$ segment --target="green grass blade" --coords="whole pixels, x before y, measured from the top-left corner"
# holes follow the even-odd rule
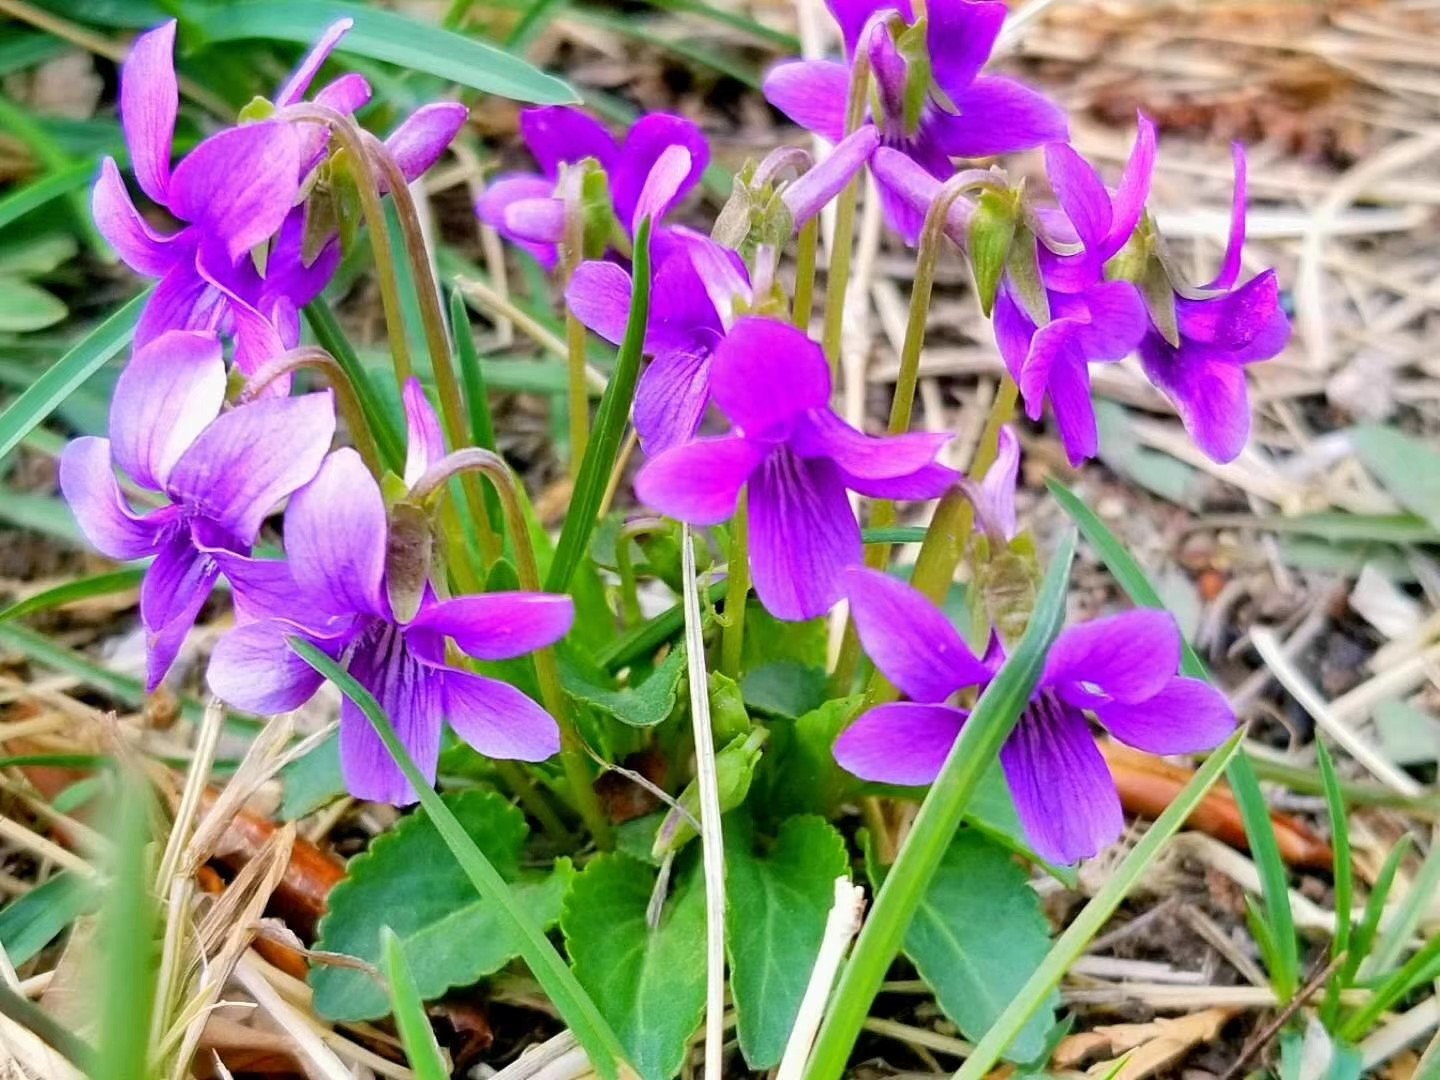
[[[928,533],[927,528],[915,526],[886,527],[866,528],[861,531],[864,544],[882,544],[923,543]]]
[[[114,594],[138,587],[146,572],[144,567],[128,567],[119,570],[63,583],[26,598],[0,611],[0,622],[8,621],[77,602]]]
[[[565,593],[596,528],[603,495],[619,455],[639,373],[650,304],[650,223],[648,218],[640,223],[635,239],[631,304],[625,335],[618,353],[615,366],[599,405],[589,446],[582,462],[567,515],[545,583],[546,592]]]
[[[1333,961],[1338,961],[1350,947],[1354,880],[1348,822],[1343,792],[1330,755],[1323,742],[1316,741],[1317,758],[1331,829],[1331,843],[1333,854],[1334,905],[1336,915],[1336,929],[1332,938],[1330,954]],[[1333,1030],[1339,1007],[1340,979],[1332,978],[1327,986],[1320,1012],[1321,1020],[1327,1030]]]
[[[1158,855],[1236,756],[1244,734],[1238,731],[1209,757],[1190,781],[1058,939],[1040,967],[955,1074],[956,1080],[978,1080],[988,1074],[1012,1039],[1057,986]]]
[[[771,28],[737,11],[732,11],[712,6],[700,0],[646,0],[654,7],[660,10],[689,13],[741,31],[786,53],[799,54],[801,50],[800,40],[793,35]]]
[[[471,329],[468,311],[463,295],[457,290],[452,292],[450,298],[450,314],[467,414],[470,421],[470,435],[473,445],[494,452],[498,452],[485,375]],[[484,485],[486,510],[492,528],[498,536],[504,537],[504,518],[498,494],[490,483]]]
[[[1064,623],[1066,594],[1076,541],[1073,532],[1066,535],[1052,559],[1038,595],[1031,621],[1017,647],[982,695],[923,802],[911,830],[866,919],[852,955],[842,971],[804,1076],[808,1080],[836,1080],[843,1075],[848,1057],[886,973],[899,950],[909,924],[974,793],[1017,722],[1043,672],[1048,650]]]
[[[308,664],[330,681],[363,712],[418,795],[420,803],[479,895],[495,905],[521,945],[521,955],[589,1057],[593,1068],[606,1080],[616,1080],[625,1056],[616,1035],[546,936],[517,903],[510,888],[416,766],[380,705],[346,670],[306,640],[290,638],[291,648]]]
[[[1270,978],[1278,998],[1284,1005],[1299,990],[1300,978],[1298,944],[1289,900],[1287,868],[1280,854],[1269,809],[1249,760],[1242,754],[1237,755],[1230,769],[1228,779],[1240,810],[1251,854],[1259,871],[1264,899],[1263,916],[1271,947]]]
[[[524,55],[559,13],[567,7],[569,0],[532,0],[524,15],[509,34],[504,43],[507,50]]]
[[[4,228],[25,215],[59,197],[67,195],[83,187],[96,173],[93,163],[87,161],[77,163],[48,173],[10,192],[0,199],[0,229]]]
[[[1402,834],[1387,856],[1371,890],[1360,924],[1353,933],[1350,952],[1340,974],[1342,988],[1352,985],[1359,966],[1369,954],[1378,932],[1380,924],[1400,863],[1408,853],[1412,845],[1410,833]]]
[[[675,638],[683,627],[683,604],[677,603],[646,622],[615,637],[608,646],[595,655],[595,662],[612,674],[637,661],[653,655],[661,646]],[[713,607],[725,598],[728,583],[722,580],[711,584],[708,591],[708,603]]]
[[[46,127],[32,112],[0,93],[0,125],[27,146],[38,160],[52,173],[66,173],[74,169],[77,163]],[[81,234],[87,245],[98,258],[113,261],[114,257],[108,244],[100,234],[91,216],[89,201],[82,192],[71,188],[66,194],[77,231]]]
[[[0,415],[0,459],[9,454],[25,436],[46,419],[68,396],[129,343],[140,312],[149,294],[148,290],[133,299],[99,325],[48,369]]]
[[[1379,977],[1394,968],[1419,926],[1440,885],[1440,844],[1431,847],[1414,879],[1402,898],[1394,915],[1388,920],[1373,949],[1360,968],[1360,978],[1365,979]]]
[[[403,436],[392,421],[390,413],[376,391],[368,373],[326,302],[318,297],[303,309],[305,318],[320,345],[333,356],[353,388],[380,452],[382,464],[398,473],[404,469],[405,445]]]
[[[388,982],[395,1021],[415,1080],[449,1080],[450,1070],[446,1065],[426,1014],[423,1002],[397,935],[387,926],[381,929],[385,974]]]
[[[533,104],[573,104],[580,100],[565,83],[501,49],[438,27],[370,6],[338,0],[244,0],[238,3],[215,5],[194,2],[183,4],[183,21],[207,43],[255,38],[288,41],[308,46],[339,18],[354,19],[354,26],[340,43],[336,51],[390,63],[412,71],[422,72],[479,91]]]
[[[1440,974],[1440,934],[1431,938],[1400,968],[1376,988],[1372,998],[1344,1022],[1339,1034],[1345,1040],[1355,1042],[1363,1038],[1378,1021],[1384,1013],[1421,985],[1434,981]]]

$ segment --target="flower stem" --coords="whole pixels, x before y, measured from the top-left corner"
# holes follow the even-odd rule
[[[748,497],[746,489],[741,488],[735,512],[730,524],[730,539],[727,567],[726,621],[722,634],[720,672],[732,679],[739,679],[742,658],[745,617],[750,581],[748,557]]]
[[[817,253],[819,232],[819,215],[815,215],[801,228],[798,238],[796,280],[794,293],[792,322],[798,328],[807,332],[813,316]]]
[[[384,474],[377,443],[355,388],[334,356],[324,349],[316,346],[302,346],[285,353],[266,364],[248,380],[240,397],[241,401],[253,400],[273,380],[301,368],[310,368],[323,371],[336,396],[337,405],[357,450],[368,469],[378,478]]]
[[[616,568],[620,583],[620,601],[622,621],[626,628],[637,626],[644,620],[638,595],[638,585],[630,552],[631,542],[641,536],[666,529],[666,525],[662,518],[641,518],[626,523],[619,531],[616,546]]]
[[[829,266],[826,282],[826,300],[822,344],[833,371],[838,371],[840,354],[844,309],[853,251],[854,227],[861,179],[858,174],[845,187],[838,199],[834,232],[829,252]],[[849,135],[859,128],[866,114],[870,69],[867,50],[857,48],[852,68],[847,104],[845,134]],[[868,41],[871,24],[867,24],[867,32],[861,37]]]
[[[454,474],[470,471],[481,473],[491,481],[500,497],[507,530],[510,536],[521,590],[540,593],[543,588],[515,476],[497,453],[474,447],[452,452],[417,481],[411,490],[412,497],[423,500],[438,492]],[[558,663],[553,648],[536,649],[533,658],[542,704],[556,721],[560,731],[562,763],[577,811],[602,851],[613,847],[613,833],[592,783],[590,769],[582,741],[561,684]]]

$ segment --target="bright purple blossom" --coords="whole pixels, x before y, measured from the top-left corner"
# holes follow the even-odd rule
[[[1244,367],[1279,355],[1290,338],[1290,323],[1281,303],[1275,272],[1269,269],[1237,287],[1245,236],[1246,178],[1244,150],[1237,144],[1234,149],[1235,179],[1230,236],[1220,274],[1204,288],[1218,293],[1209,299],[1174,298],[1180,343],[1173,346],[1152,324],[1139,345],[1141,362],[1147,376],[1172,401],[1186,428],[1201,450],[1216,461],[1227,462],[1238,456],[1248,439],[1252,419]]]
[[[927,5],[924,50],[928,53],[929,67],[903,56],[886,15],[908,27],[916,22],[908,0],[827,0],[844,34],[847,59],[863,48],[872,68],[877,112],[874,118],[884,145],[905,153],[932,175],[943,180],[953,174],[952,158],[977,158],[1012,152],[1067,138],[1067,122],[1059,107],[1025,85],[1005,77],[980,75],[1001,29],[1007,7],[998,0],[941,0]],[[851,74],[849,62],[795,60],[779,64],[768,73],[763,86],[767,99],[795,122],[835,143],[844,135]],[[911,244],[918,236],[923,217],[881,181],[880,190],[888,222]],[[921,105],[907,114],[906,102],[920,100]],[[919,78],[925,85],[911,86]]]
[[[751,560],[757,596],[771,613],[784,620],[803,620],[823,614],[840,598],[842,570],[862,560],[861,534],[846,489],[871,497],[916,500],[937,497],[954,483],[958,474],[934,460],[948,436],[921,432],[879,439],[854,430],[829,408],[832,378],[820,347],[797,328],[769,319],[749,316],[738,321],[714,353],[710,386],[713,400],[735,427],[728,436],[701,439],[669,449],[650,460],[635,480],[639,500],[672,517],[697,525],[714,525],[732,516],[740,490],[748,484]]]
[[[330,390],[291,398],[269,398],[222,412],[227,380],[221,345],[213,333],[170,331],[137,351],[117,381],[110,416],[110,439],[89,437],[73,440],[60,457],[60,487],[86,537],[104,554],[124,561],[154,556],[141,589],[140,614],[147,633],[148,688],[153,690],[163,678],[221,572],[243,574],[262,522],[284,499],[314,477],[328,449],[336,426]],[[138,514],[117,482],[113,466],[118,465],[138,488],[164,495],[170,504]]]
[[[644,215],[659,220],[695,186],[708,164],[710,153],[705,138],[695,123],[673,115],[652,112],[631,126],[623,144],[618,144],[602,125],[575,108],[553,106],[526,110],[521,115],[521,133],[542,173],[512,173],[496,179],[481,197],[476,208],[480,219],[536,258],[546,269],[554,269],[565,228],[565,197],[560,188],[561,168],[593,157],[606,172],[613,209],[620,226],[631,236]],[[641,202],[648,185],[650,197]]]
[[[1192,753],[1215,747],[1233,731],[1237,720],[1222,694],[1206,682],[1178,675],[1182,640],[1172,617],[1159,611],[1137,610],[1070,627],[1056,639],[1030,703],[1000,752],[1001,763],[1025,833],[1039,856],[1064,864],[1094,855],[1118,837],[1125,823],[1114,783],[1094,742],[1087,712],[1122,743],[1156,754]],[[878,667],[911,700],[870,709],[839,737],[834,749],[839,764],[862,779],[909,786],[933,782],[969,714],[948,701],[961,690],[988,685],[1003,659],[997,643],[985,660],[978,659],[942,613],[916,590],[879,572],[857,568],[846,574],[847,594],[861,641]]]
[[[432,781],[436,775],[443,719],[470,745],[489,757],[540,761],[559,750],[558,725],[539,705],[511,685],[447,664],[446,638],[467,655],[483,660],[509,659],[552,644],[568,633],[574,616],[570,597],[522,593],[495,593],[438,600],[428,591],[414,619],[401,624],[390,607],[385,578],[388,525],[380,489],[353,449],[342,449],[330,454],[313,480],[293,496],[285,515],[285,541],[291,578],[288,614],[249,622],[220,640],[207,671],[210,688],[232,706],[266,715],[298,708],[318,690],[324,679],[288,646],[292,636],[308,641],[339,662],[381,703],[423,774]],[[358,798],[404,805],[418,798],[359,709],[347,699],[341,707],[340,746],[342,768],[348,789]]]

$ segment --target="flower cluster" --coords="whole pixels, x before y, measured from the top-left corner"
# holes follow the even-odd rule
[[[420,108],[383,143],[354,127],[352,116],[371,96],[364,78],[346,74],[304,100],[312,81],[350,24],[333,25],[274,98],[248,107],[239,123],[205,139],[172,169],[172,142],[178,106],[173,21],[139,37],[122,71],[120,110],[135,178],[148,199],[177,223],[168,231],[153,229],[130,198],[114,159],[105,160],[92,197],[99,229],[133,270],[158,281],[136,328],[134,353],[115,386],[108,437],[72,441],[61,458],[60,485],[88,539],[103,553],[120,560],[149,559],[139,609],[146,632],[149,690],[163,681],[212,589],[223,576],[233,593],[237,627],[220,640],[207,674],[213,692],[235,707],[267,713],[296,708],[313,696],[323,679],[289,647],[291,638],[309,641],[339,662],[381,702],[427,777],[436,773],[443,719],[476,748],[491,756],[543,760],[559,747],[557,723],[519,690],[455,664],[446,643],[477,659],[512,658],[554,643],[570,629],[570,598],[513,592],[443,599],[427,584],[416,610],[400,618],[387,588],[388,508],[377,479],[351,449],[331,449],[337,423],[332,391],[290,394],[290,351],[299,343],[298,311],[326,287],[338,264],[337,207],[358,164],[338,165],[332,148],[341,130],[360,135],[358,178],[384,193],[395,175],[412,181],[438,159],[467,118],[466,106],[446,102]],[[357,796],[404,804],[416,797],[364,717],[348,700],[342,714],[340,748],[346,782]],[[445,452],[438,425],[418,381],[403,388],[410,443],[404,485],[413,485]],[[261,550],[263,525],[284,504],[283,560]]]

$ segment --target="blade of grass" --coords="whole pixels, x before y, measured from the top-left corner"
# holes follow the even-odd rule
[[[1008,1045],[1057,986],[1158,855],[1167,841],[1176,833],[1238,753],[1244,732],[1238,731],[1209,757],[1182,791],[1156,821],[1057,940],[1044,961],[955,1074],[955,1080],[978,1080],[988,1074]]]
[[[63,174],[76,168],[76,162],[35,117],[33,113],[0,94],[0,126],[27,145],[37,161],[43,164],[48,172]],[[84,239],[87,247],[100,259],[113,262],[114,256],[109,246],[100,234],[90,214],[89,202],[83,193],[71,188],[65,195],[70,204],[76,228]]]
[[[415,1080],[449,1080],[451,1072],[446,1065],[426,1014],[423,1002],[398,937],[389,926],[381,929],[381,937],[385,974],[388,982],[395,1021]]]
[[[114,594],[138,587],[145,574],[145,567],[128,567],[120,570],[66,582],[26,598],[0,611],[0,622],[8,621],[77,602]]]
[[[590,1058],[592,1067],[606,1080],[616,1080],[625,1055],[616,1035],[546,936],[517,901],[506,882],[420,772],[375,698],[336,662],[307,641],[295,637],[288,640],[293,651],[335,686],[364,713],[401,771],[414,788],[425,811],[478,894],[493,905],[514,936],[527,965]]]
[[[1075,535],[1070,531],[1056,550],[1038,594],[1031,621],[1015,650],[982,695],[923,802],[909,834],[864,923],[852,955],[843,970],[805,1072],[805,1080],[837,1080],[842,1076],[851,1050],[915,912],[973,795],[1026,706],[1042,673],[1049,648],[1063,625],[1069,573],[1075,550]]]
[[[1332,939],[1330,954],[1333,962],[1340,962],[1350,947],[1353,897],[1353,872],[1348,822],[1343,793],[1329,753],[1322,742],[1316,741],[1317,758],[1331,827],[1331,840],[1333,855],[1334,902],[1336,926]],[[1328,984],[1320,1012],[1321,1020],[1327,1030],[1333,1030],[1338,1012],[1341,981],[1333,977]]]
[[[140,312],[149,294],[148,290],[127,303],[83,338],[48,369],[0,415],[0,459],[9,454],[27,434],[47,418],[62,401],[129,343]]]
[[[456,345],[456,353],[470,426],[470,435],[473,445],[498,453],[484,370],[474,340],[464,296],[456,289],[450,295],[450,314]],[[485,484],[486,511],[495,534],[503,540],[504,534],[504,522],[499,497],[492,485]]]
[[[614,673],[635,662],[649,656],[680,633],[683,626],[683,604],[678,603],[646,622],[614,638],[610,644],[595,656],[596,663],[609,672]],[[727,589],[727,582],[719,581],[711,584],[708,590],[708,603],[712,607],[724,599]]]
[[[566,593],[573,575],[585,553],[598,520],[599,509],[619,455],[635,391],[648,321],[650,294],[649,218],[640,223],[635,239],[631,304],[625,335],[618,353],[615,368],[599,404],[590,443],[580,468],[570,506],[545,583],[546,592]]]
[[[10,192],[0,199],[0,230],[27,214],[59,197],[69,194],[84,186],[95,174],[94,164],[86,161],[50,172]]]
[[[1427,854],[1418,872],[1403,896],[1394,915],[1388,920],[1373,949],[1363,963],[1359,971],[1361,979],[1376,978],[1391,970],[1398,962],[1419,926],[1440,885],[1440,844],[1434,844]]]
[[[1260,875],[1264,902],[1262,913],[1272,949],[1270,979],[1281,1005],[1288,1003],[1300,986],[1299,951],[1288,892],[1288,871],[1280,854],[1269,810],[1249,759],[1240,753],[1231,765],[1228,779],[1240,810],[1250,850]]]
[[[1440,934],[1428,940],[1402,967],[1397,970],[1378,987],[1369,1001],[1345,1021],[1338,1034],[1344,1039],[1353,1043],[1363,1037],[1385,1012],[1419,986],[1434,981],[1440,974]]]

